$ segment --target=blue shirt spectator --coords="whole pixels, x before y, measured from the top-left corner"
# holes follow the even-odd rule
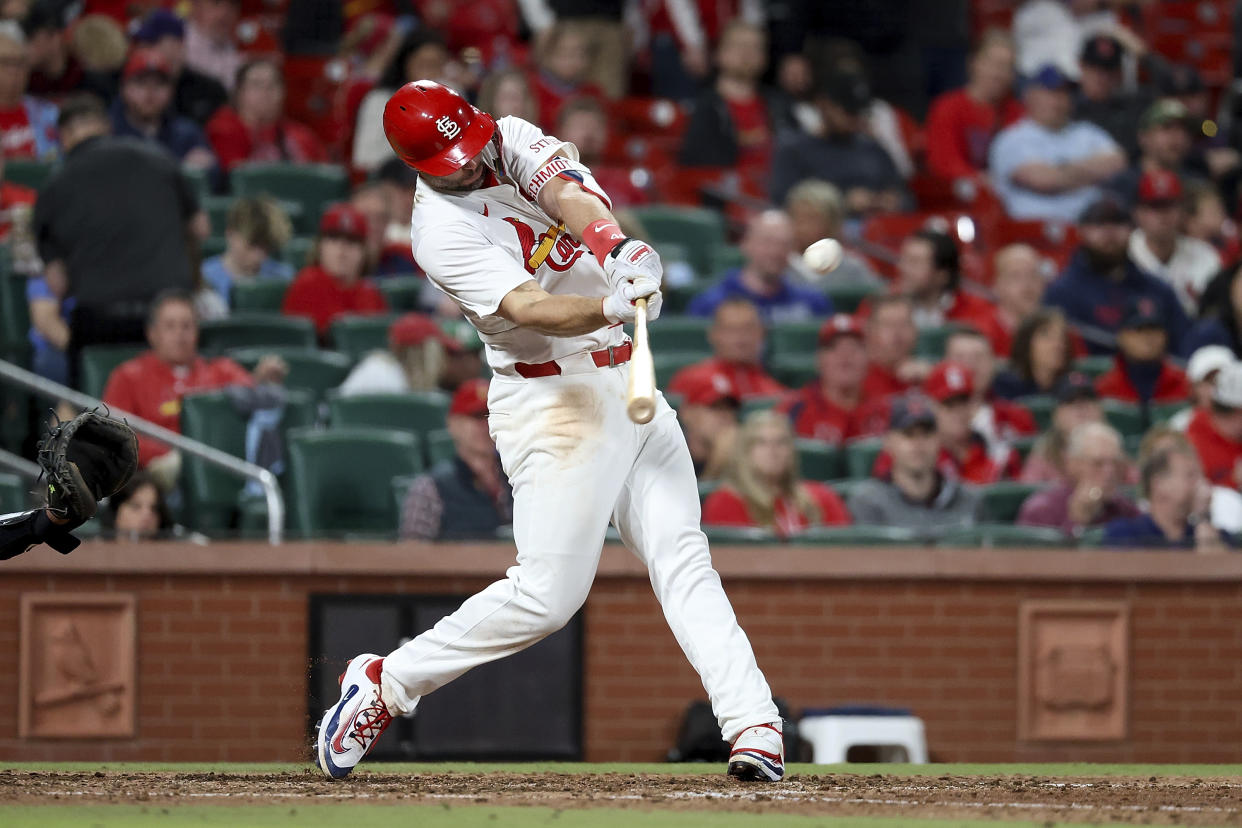
[[[64,326],[63,335],[67,340],[69,317],[75,303],[71,297],[61,300],[51,290],[46,280],[42,277],[27,279],[26,296],[32,320],[28,336],[32,349],[32,370],[40,376],[61,384],[68,384],[68,364],[65,350],[52,343],[44,333],[39,330],[42,314],[39,306],[44,305],[49,308],[50,324],[54,325],[57,318]]]
[[[295,271],[293,266],[274,258],[290,240],[292,233],[291,222],[277,203],[269,197],[244,197],[236,200],[231,207],[226,218],[224,253],[206,260],[201,265],[202,278],[230,308],[233,304],[232,291],[234,283],[262,280],[292,281]]]
[[[256,275],[251,277],[235,273],[230,270],[226,252],[203,261],[201,268],[204,281],[217,292],[227,305],[231,306],[231,289],[235,281],[245,281],[249,279],[291,281],[294,275],[294,268],[290,264],[270,258],[263,260]]]
[[[1113,335],[1120,329],[1126,307],[1137,298],[1148,297],[1155,302],[1167,332],[1170,352],[1180,353],[1190,323],[1176,295],[1168,284],[1142,271],[1126,256],[1130,231],[1129,215],[1116,199],[1104,198],[1090,206],[1084,214],[1080,226],[1081,246],[1060,277],[1047,288],[1042,304],[1061,309],[1072,322]],[[1093,353],[1112,353],[1113,345],[1093,340],[1090,330],[1084,330],[1088,348]]]
[[[1234,539],[1230,534],[1214,527],[1210,519],[1212,488],[1203,473],[1197,453],[1188,443],[1159,449],[1142,461],[1139,471],[1141,491],[1148,501],[1147,513],[1115,520],[1105,525],[1103,545],[1136,548],[1185,549],[1206,553],[1220,552],[1234,546]]]
[[[1024,97],[1027,116],[998,134],[990,149],[989,167],[994,185],[1011,218],[1073,222],[1101,194],[1101,185],[1124,170],[1126,162],[1123,151],[1104,130],[1088,122],[1071,121],[1072,103],[1069,79],[1053,66],[1045,66],[1029,81]]]
[[[804,320],[831,315],[834,307],[826,295],[793,282],[788,264],[793,250],[793,232],[790,220],[784,212],[775,209],[765,211],[751,219],[740,245],[746,262],[742,266],[725,272],[718,283],[692,298],[687,311],[694,316],[712,316],[719,304],[728,299],[745,299],[757,307],[765,325]]]

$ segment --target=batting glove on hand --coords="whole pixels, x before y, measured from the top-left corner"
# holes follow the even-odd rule
[[[662,295],[659,290],[659,283],[647,276],[633,281],[628,281],[619,286],[615,292],[603,299],[602,308],[605,318],[611,323],[634,321],[636,314],[635,300],[644,297],[647,301],[647,317],[649,321],[657,319],[662,305]]]
[[[604,259],[603,266],[612,290],[615,291],[627,281],[645,278],[653,279],[658,287],[662,282],[662,265],[659,255],[648,243],[634,238],[627,238],[615,246]]]

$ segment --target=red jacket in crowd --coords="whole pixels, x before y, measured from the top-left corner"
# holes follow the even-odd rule
[[[343,314],[376,314],[388,311],[388,304],[382,293],[369,280],[361,279],[347,286],[316,264],[301,269],[284,296],[282,311],[286,315],[307,317],[313,320],[320,335],[326,334],[333,319]]]
[[[229,107],[222,107],[206,124],[206,133],[221,167],[227,171],[244,162],[272,162],[321,163],[329,161],[327,153],[319,139],[310,128],[289,119],[283,119],[274,125],[253,131],[243,123],[236,111]]]
[[[927,167],[932,175],[945,179],[970,178],[986,171],[990,145],[997,132],[1021,118],[1023,111],[1022,107],[1015,99],[1007,99],[996,106],[975,100],[963,88],[945,93],[932,102],[926,124]]]
[[[743,400],[754,397],[769,396],[786,393],[787,389],[771,376],[759,365],[725,362],[715,357],[687,366],[676,373],[669,383],[668,392],[686,395],[691,388],[710,382],[712,375],[724,375],[739,399]]]
[[[865,399],[872,400],[884,400],[892,396],[904,393],[913,386],[901,380],[895,373],[880,365],[872,363],[863,382],[862,392]]]
[[[830,487],[816,481],[804,481],[800,484],[814,500],[820,513],[812,525],[811,516],[802,513],[793,499],[780,497],[775,505],[775,527],[771,528],[780,537],[787,537],[814,525],[834,526],[851,524],[852,519],[843,501]],[[703,525],[748,527],[758,526],[741,494],[726,484],[710,494],[703,504],[702,521]]]
[[[1135,403],[1144,402],[1126,371],[1120,355],[1116,360],[1114,367],[1096,380],[1096,389],[1099,397]],[[1192,387],[1184,372],[1165,359],[1156,382],[1150,402],[1181,402],[1190,398],[1192,391]]]
[[[1220,434],[1212,425],[1210,411],[1201,408],[1194,413],[1187,427],[1186,435],[1197,451],[1205,474],[1213,484],[1238,489],[1238,483],[1235,474],[1236,465],[1242,458],[1242,443],[1235,442]]]
[[[789,417],[797,436],[821,440],[836,444],[855,438],[873,436],[883,433],[887,426],[888,406],[884,399],[873,399],[864,395],[859,405],[852,409],[847,409],[838,405],[823,395],[819,381],[815,380],[788,396],[779,406],[778,410]]]
[[[160,359],[150,350],[119,365],[110,375],[102,396],[103,401],[110,406],[132,413],[180,434],[181,399],[185,394],[195,391],[205,391],[234,385],[253,386],[253,378],[242,366],[228,358],[207,359],[199,357],[183,368],[177,368]],[[168,444],[139,435],[139,464],[144,467],[152,460],[170,451]]]

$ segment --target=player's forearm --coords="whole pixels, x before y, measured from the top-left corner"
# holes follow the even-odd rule
[[[552,336],[569,337],[587,334],[610,324],[603,315],[601,299],[570,295],[549,295],[525,305],[511,320],[523,327],[530,328]]]
[[[557,190],[554,207],[556,214],[552,216],[559,219],[574,238],[580,241],[586,241],[583,236],[584,232],[589,225],[600,220],[616,223],[616,219],[611,211],[599,197],[585,190],[575,182],[568,181]]]

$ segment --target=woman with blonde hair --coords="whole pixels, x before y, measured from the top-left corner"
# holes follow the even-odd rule
[[[703,506],[703,525],[756,527],[765,528],[783,539],[812,526],[851,524],[851,518],[845,504],[831,488],[820,483],[800,479],[792,429],[787,418],[776,411],[756,411],[746,417],[739,431],[731,464],[723,485],[709,496]]]

